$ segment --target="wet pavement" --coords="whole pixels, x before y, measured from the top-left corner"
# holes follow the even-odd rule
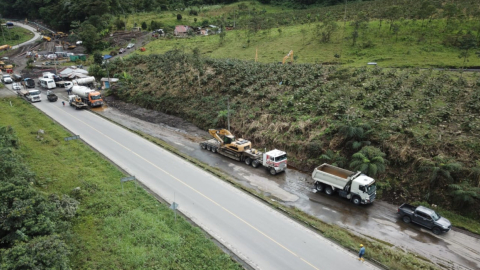
[[[207,133],[201,131],[194,133],[163,125],[153,124],[127,115],[113,108],[108,108],[99,113],[108,118],[132,129],[141,131],[164,140],[184,153],[210,165],[218,168],[235,178],[239,183],[262,192],[287,205],[294,206],[313,216],[325,222],[338,225],[351,230],[359,234],[387,242],[404,250],[408,250],[427,258],[441,267],[447,269],[480,269],[480,237],[453,230],[445,234],[438,236],[423,228],[414,224],[406,224],[397,218],[397,206],[381,201],[377,201],[370,205],[355,206],[351,202],[337,196],[329,196],[324,193],[313,193],[311,189],[313,181],[309,175],[290,168],[284,173],[272,176],[265,169],[252,167],[205,150],[200,149],[198,142],[204,139]]]
[[[155,124],[132,117],[113,108],[106,107],[94,109],[97,113],[131,129],[140,131],[161,139],[183,152],[205,163],[218,168],[230,175],[240,183],[248,187],[253,188],[282,202],[286,205],[291,205],[327,223],[339,225],[356,233],[390,243],[402,250],[414,252],[430,260],[445,269],[480,269],[480,236],[455,230],[438,236],[423,228],[414,224],[406,224],[397,218],[397,206],[379,200],[370,205],[355,206],[350,202],[337,196],[329,196],[324,193],[312,193],[312,176],[289,168],[284,172],[272,177],[264,168],[254,168],[200,148],[198,143],[209,135],[204,131],[191,129],[187,131],[162,124]],[[55,91],[61,98],[66,99],[66,96],[60,88]]]

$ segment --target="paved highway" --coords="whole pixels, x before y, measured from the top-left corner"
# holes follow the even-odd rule
[[[17,45],[13,46],[12,45],[12,49],[16,49],[22,46],[27,45],[33,43],[37,40],[41,38],[40,34],[37,32],[35,28],[28,25],[24,24],[20,22],[14,22],[15,26],[21,27],[26,29],[29,30],[34,33],[34,37],[27,41]]]
[[[185,215],[227,247],[255,269],[309,269],[336,269],[341,270],[376,269],[372,264],[359,262],[355,256],[247,194],[148,141],[88,111],[78,111],[69,106],[63,107],[61,102],[49,103],[44,94],[43,101],[33,105],[38,108],[77,135],[90,145],[124,169],[166,200],[171,203],[175,197],[175,202],[179,204],[179,210]]]

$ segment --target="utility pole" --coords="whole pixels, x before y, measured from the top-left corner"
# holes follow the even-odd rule
[[[229,133],[230,131],[230,123],[229,119],[230,113],[229,98],[227,95],[227,115],[228,129]]]
[[[4,40],[4,43],[7,44],[6,41],[4,34],[3,28],[4,27],[0,25],[1,31],[2,31],[2,35]],[[0,17],[0,23],[2,20],[0,15]]]
[[[108,63],[109,59],[106,59],[105,61],[107,73],[108,86],[109,90],[111,88],[110,81],[108,66]]]

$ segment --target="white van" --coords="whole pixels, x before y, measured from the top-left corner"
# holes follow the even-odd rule
[[[40,86],[43,88],[48,89],[52,89],[56,88],[56,85],[53,79],[49,78],[42,78],[38,81],[40,81]]]

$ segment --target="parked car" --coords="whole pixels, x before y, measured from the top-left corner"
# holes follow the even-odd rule
[[[399,207],[397,212],[405,223],[413,222],[432,230],[433,233],[437,235],[441,234],[443,232],[448,232],[451,228],[451,223],[447,218],[442,217],[433,210],[423,206],[416,207],[405,203]]]
[[[13,83],[12,88],[14,90],[21,90],[21,86],[20,83]]]
[[[125,52],[127,50],[124,48],[122,48],[119,50],[119,54],[121,54]]]
[[[3,74],[2,78],[2,82],[6,84],[8,84],[13,83],[13,81],[10,75],[8,74]]]
[[[133,43],[129,43],[126,48],[126,49],[130,49],[134,47],[136,45]]]
[[[13,81],[18,82],[22,81],[22,79],[23,79],[21,75],[17,74],[12,74],[12,76],[11,76],[13,80]]]
[[[1,58],[0,59],[1,60],[9,60],[9,57],[3,57]]]
[[[81,45],[83,42],[82,41],[78,41],[77,40],[76,45]]]

